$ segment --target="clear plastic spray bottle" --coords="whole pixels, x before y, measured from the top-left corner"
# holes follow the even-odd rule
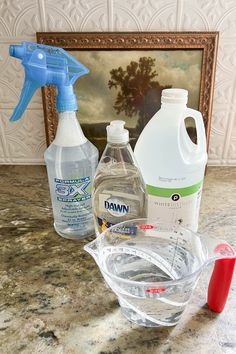
[[[35,90],[47,84],[56,85],[57,89],[56,107],[59,114],[59,121],[55,139],[46,151],[44,156],[46,163],[54,217],[54,226],[57,233],[65,238],[76,239],[84,238],[93,234],[94,230],[91,196],[91,186],[98,160],[98,150],[92,143],[87,140],[83,133],[79,123],[76,117],[77,105],[77,100],[73,90],[73,83],[81,76],[88,73],[88,69],[65,51],[63,49],[29,42],[24,42],[20,45],[11,45],[9,51],[11,56],[22,59],[22,64],[25,68],[25,80],[19,102],[11,118],[11,122],[17,120],[22,116]]]

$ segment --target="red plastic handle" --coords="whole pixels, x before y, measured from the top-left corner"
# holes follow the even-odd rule
[[[236,259],[234,258],[215,260],[215,264],[208,288],[208,304],[209,308],[215,312],[220,313],[224,308],[227,299],[231,284],[234,271],[235,263]],[[227,245],[223,244],[217,247],[216,252],[220,250],[220,247],[224,247]],[[233,255],[235,255],[235,251],[228,245],[226,247],[230,247]]]

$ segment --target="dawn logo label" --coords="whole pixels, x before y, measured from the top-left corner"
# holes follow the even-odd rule
[[[105,208],[111,215],[119,217],[126,215],[129,211],[129,206],[124,203],[123,201],[116,198],[111,198],[109,199],[104,201],[104,206]]]

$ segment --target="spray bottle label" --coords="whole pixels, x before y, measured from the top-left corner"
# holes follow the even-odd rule
[[[92,208],[91,203],[91,179],[88,175],[87,177],[72,179],[65,180],[56,178],[54,178],[54,189],[58,206],[56,209],[59,210],[60,216],[60,220],[64,223],[73,228],[79,229],[83,229],[86,223],[92,220],[92,216],[91,211]]]
[[[195,231],[197,228],[201,197],[203,180],[191,186],[183,188],[163,188],[147,185],[148,203],[148,216],[150,220],[160,218],[163,222],[178,223]]]
[[[88,192],[87,187],[91,184],[90,177],[84,177],[84,178],[68,180],[63,180],[55,178],[54,180],[56,185],[55,191],[57,195],[57,199],[58,201],[67,202],[76,202],[86,200],[91,198],[91,194]]]

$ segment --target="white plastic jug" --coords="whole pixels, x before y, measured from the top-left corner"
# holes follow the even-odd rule
[[[162,91],[161,108],[148,123],[143,130],[136,144],[134,153],[145,182],[148,196],[148,217],[151,219],[158,219],[164,222],[178,223],[197,232],[202,187],[207,159],[205,130],[203,120],[201,113],[195,110],[187,108],[188,91],[181,89],[167,89]],[[195,121],[197,136],[197,144],[193,143],[186,130],[185,121],[186,117],[192,117]]]

